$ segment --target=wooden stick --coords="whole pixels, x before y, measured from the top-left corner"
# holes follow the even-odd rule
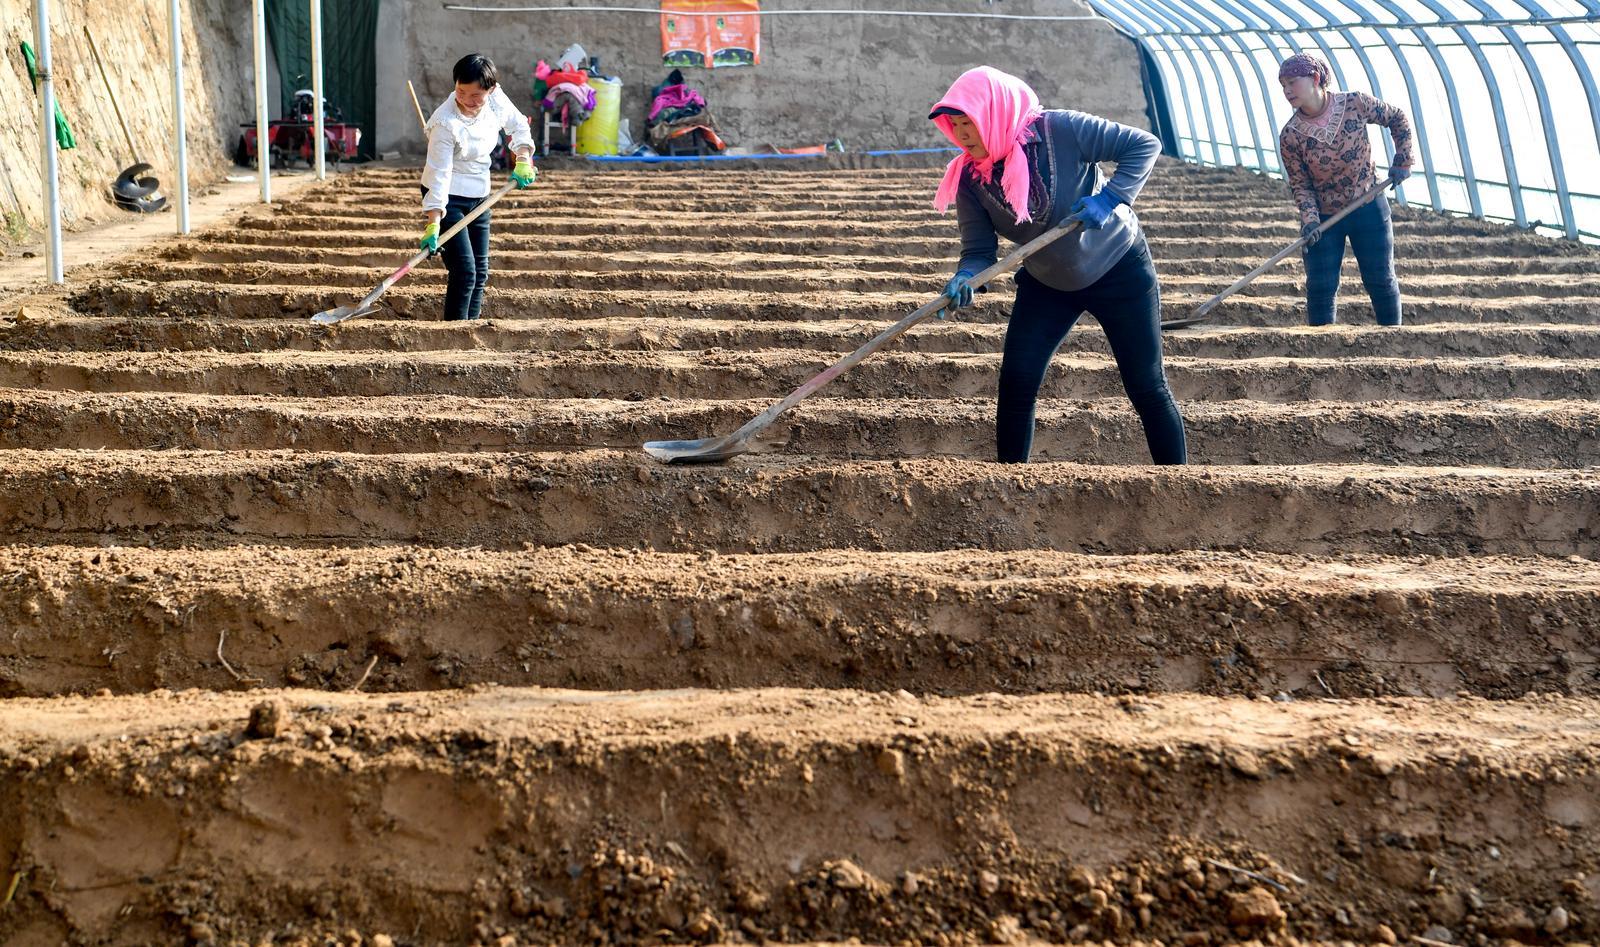
[[[353,692],[359,691],[366,681],[377,663],[379,659],[379,655],[373,655],[367,664],[365,669],[357,681],[346,690]]]
[[[226,636],[226,630],[222,628],[219,632],[219,640],[216,652],[218,658],[224,668],[239,682],[245,684],[256,684],[263,683],[261,679],[243,675],[230,664],[222,654]]]
[[[1281,891],[1285,892],[1289,890],[1287,886],[1275,880],[1260,873],[1206,857],[1205,861],[1212,866],[1243,875],[1268,884]]]
[[[100,76],[105,86],[115,113],[124,134],[129,150],[131,160],[135,163],[139,163],[138,153],[133,141],[129,128],[121,110],[117,97],[106,72],[96,43],[89,29],[85,25],[84,33]]]
[[[414,105],[421,129],[425,139],[427,136],[426,121],[417,95],[412,82],[408,79],[407,81],[408,89]]]

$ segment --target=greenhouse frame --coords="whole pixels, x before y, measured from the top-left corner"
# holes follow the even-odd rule
[[[1600,95],[1593,76],[1600,67],[1600,0],[1089,0],[1091,6],[1134,40],[1141,49],[1151,117],[1168,150],[1190,161],[1284,175],[1277,134],[1292,112],[1279,89],[1277,64],[1304,51],[1328,60],[1336,88],[1365,92],[1406,109],[1417,135],[1415,176],[1397,189],[1397,200],[1592,242],[1600,239]],[[1394,152],[1388,135],[1373,127],[1380,171],[1386,170]]]

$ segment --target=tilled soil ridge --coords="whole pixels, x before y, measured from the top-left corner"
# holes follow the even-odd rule
[[[268,450],[289,444],[300,450],[372,453],[531,451],[608,448],[621,449],[694,431],[732,431],[767,407],[766,401],[464,398],[452,396],[325,397],[321,398],[133,393],[89,394],[0,389],[0,447],[39,449],[105,449]],[[1600,464],[1600,408],[1588,401],[1305,402],[1281,405],[1252,401],[1189,405],[1184,421],[1190,449],[1207,464],[1236,465],[1295,462],[1303,464],[1398,463],[1535,468],[1589,467]],[[794,455],[862,459],[982,456],[992,450],[994,403],[985,399],[813,399],[795,408],[761,441],[768,449]],[[1124,400],[1044,400],[1038,404],[1032,456],[1038,460],[1074,460],[1085,463],[1140,464],[1148,459],[1143,429]]]
[[[500,552],[472,549],[242,547],[217,550],[53,546],[0,548],[0,627],[0,692],[8,696],[197,687],[222,690],[255,685],[414,690],[488,683],[617,689],[802,685],[955,694],[985,692],[1188,692],[1289,697],[1408,695],[1511,697],[1539,689],[1600,695],[1600,645],[1587,631],[1600,626],[1600,564],[1589,560],[1345,556],[1338,559],[1228,552],[1099,557],[1036,551],[872,554],[839,550],[777,555],[678,554],[566,547]]]
[[[1000,278],[972,309],[918,327],[767,430],[754,453],[717,468],[661,467],[638,444],[727,432],[939,290],[957,254],[954,221],[930,210],[936,167],[612,171],[559,163],[496,207],[488,320],[439,323],[443,268],[432,260],[385,296],[383,311],[328,330],[305,317],[356,298],[415,250],[415,170],[371,168],[281,202],[0,305],[0,812],[0,942],[364,945],[687,942],[1136,942],[1164,947],[1365,942],[1476,946],[1594,941],[1600,916],[1596,831],[1600,610],[1600,250],[1396,206],[1396,252],[1407,326],[1378,328],[1349,259],[1338,327],[1305,327],[1301,262],[1293,258],[1217,309],[1212,325],[1163,335],[1167,374],[1187,420],[1190,468],[1153,468],[1096,315],[1073,329],[1046,381],[1032,466],[994,465],[994,398],[1014,281]],[[1279,181],[1163,162],[1138,202],[1169,317],[1179,317],[1296,236],[1291,200]]]
[[[1047,549],[1090,552],[1137,552],[1202,548],[1247,548],[1264,551],[1600,556],[1600,472],[1385,467],[1108,468],[1070,464],[1000,465],[931,460],[840,464],[762,459],[727,468],[662,467],[628,453],[400,455],[15,450],[0,477],[0,530],[53,540],[106,535],[165,542],[237,537],[346,544],[368,540],[510,548],[567,543],[725,552],[810,551],[827,547],[894,551]]]
[[[1190,931],[1368,940],[1446,930],[1453,937],[1585,939],[1596,931],[1600,706],[1586,700],[1264,702],[1181,697],[1102,699],[1064,697],[935,699],[832,691],[569,692],[494,688],[451,694],[201,694],[11,702],[0,751],[7,819],[0,827],[0,852],[14,868],[10,909],[0,920],[6,940],[248,939],[349,929],[433,940],[727,939],[1012,940],[1020,937],[1182,940]]]

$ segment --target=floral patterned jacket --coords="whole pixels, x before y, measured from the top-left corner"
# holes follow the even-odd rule
[[[1323,216],[1337,213],[1376,184],[1366,125],[1375,124],[1387,127],[1393,139],[1395,167],[1408,168],[1414,164],[1412,129],[1404,110],[1361,92],[1330,92],[1332,112],[1326,126],[1319,127],[1306,121],[1298,109],[1280,133],[1280,150],[1286,173],[1303,225],[1318,223]]]

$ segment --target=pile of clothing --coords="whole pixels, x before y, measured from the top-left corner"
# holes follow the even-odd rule
[[[646,123],[650,142],[659,152],[668,153],[677,150],[671,144],[690,145],[697,148],[702,141],[712,151],[722,152],[727,146],[716,131],[714,121],[702,93],[686,85],[681,70],[674,69],[663,83],[652,89],[652,100]]]
[[[563,53],[553,68],[541,59],[535,66],[534,98],[546,113],[559,115],[562,127],[567,128],[585,122],[596,108],[596,91],[587,84],[589,73],[582,68],[588,58],[583,48],[575,43]]]

